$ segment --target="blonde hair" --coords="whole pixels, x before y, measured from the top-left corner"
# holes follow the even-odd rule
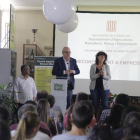
[[[43,121],[45,123],[49,126],[50,116],[50,106],[49,102],[45,99],[40,99],[38,102],[38,106],[37,111],[39,115],[41,121]]]
[[[34,130],[34,128],[38,127],[40,123],[40,120],[38,114],[33,112],[27,112],[23,114],[21,118],[17,128],[14,136],[13,137],[14,140],[26,140],[26,137],[32,134],[33,134]]]

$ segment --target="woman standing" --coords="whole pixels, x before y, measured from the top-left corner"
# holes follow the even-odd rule
[[[90,91],[93,105],[95,109],[95,113],[96,115],[97,111],[100,100],[101,98],[102,107],[103,109],[108,108],[108,100],[110,89],[109,81],[111,78],[110,69],[109,65],[106,64],[107,56],[107,54],[105,52],[101,51],[97,53],[96,56],[95,64],[92,64],[90,70],[90,80],[91,78],[90,87]]]

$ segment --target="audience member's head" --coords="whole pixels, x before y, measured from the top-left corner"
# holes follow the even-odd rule
[[[139,107],[130,105],[129,107],[128,105],[128,107],[124,109],[122,116],[121,122],[123,125],[123,122],[127,114],[129,114],[129,113],[134,111],[135,112],[140,113],[140,108]]]
[[[37,109],[34,105],[28,104],[27,104],[23,105],[23,106],[19,108],[18,113],[18,118],[20,119],[23,114],[29,111],[36,113],[37,113]]]
[[[50,105],[50,109],[51,108],[54,106],[55,102],[55,97],[52,95],[48,95],[47,99]]]
[[[115,104],[120,104],[124,106],[125,108],[129,106],[130,104],[130,97],[126,94],[120,93],[122,94],[118,94],[115,100]]]
[[[24,140],[33,138],[36,134],[38,132],[40,121],[38,114],[33,112],[27,112],[23,114],[21,118],[17,128],[15,134],[13,138],[15,139],[13,140]]]
[[[9,114],[8,110],[4,107],[0,105],[0,120],[1,120],[5,121],[8,125],[9,121]]]
[[[123,136],[124,138],[133,137],[134,136],[135,137],[139,137],[140,139],[140,113],[135,112],[131,112],[128,114],[127,115],[124,120],[123,125]]]
[[[72,121],[71,116],[74,104],[72,104],[69,109],[68,112],[67,117],[66,130],[69,131],[71,130],[72,126]]]
[[[0,140],[11,140],[11,136],[9,128],[7,124],[5,124],[7,123],[1,120],[0,121]]]
[[[94,125],[90,131],[87,137],[88,137],[87,140],[114,140],[114,136],[112,131],[110,127],[107,125]]]
[[[90,123],[92,119],[94,114],[94,110],[92,104],[90,102],[86,101],[80,101],[76,103],[73,108],[72,113],[72,126],[74,125],[78,128],[83,128],[83,129],[87,127]]]
[[[49,124],[50,116],[50,106],[49,102],[45,99],[40,99],[38,102],[38,106],[37,111],[39,115],[41,121],[42,121],[48,125]]]
[[[79,92],[76,97],[76,100],[75,101],[77,102],[85,100],[85,101],[89,101],[89,97],[88,94],[87,94],[83,92]]]
[[[109,117],[107,118],[105,123],[106,123],[111,126],[112,126],[113,130],[118,129],[121,125],[121,121],[122,115],[124,108],[121,104],[115,104],[111,109],[111,111]]]
[[[26,104],[31,104],[36,106],[37,108],[37,103],[35,101],[29,100],[24,103]]]
[[[36,97],[37,101],[40,99],[47,99],[48,95],[48,92],[44,90],[42,90],[38,92],[37,95],[37,99]]]

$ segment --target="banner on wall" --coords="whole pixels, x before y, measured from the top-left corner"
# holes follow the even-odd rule
[[[9,48],[13,50],[14,50],[14,32],[15,18],[15,10],[13,6],[12,5],[11,3],[10,5],[10,27],[9,40]]]
[[[37,90],[38,91],[42,90],[46,90],[49,94],[51,91],[51,79],[57,79],[55,78],[57,77],[52,75],[52,70],[54,63],[55,59],[59,58],[57,57],[48,57],[36,56],[35,59],[35,76],[34,78]]]

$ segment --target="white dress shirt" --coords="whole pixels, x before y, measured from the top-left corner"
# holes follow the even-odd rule
[[[33,97],[36,97],[37,92],[35,83],[32,77],[28,76],[28,78],[26,79],[24,79],[23,75],[20,75],[20,76],[16,78],[14,85],[14,89],[15,93],[14,92],[15,96],[14,94],[14,99],[19,101],[19,103],[23,104],[27,101],[29,100],[33,100]],[[21,93],[16,93],[19,92]]]

